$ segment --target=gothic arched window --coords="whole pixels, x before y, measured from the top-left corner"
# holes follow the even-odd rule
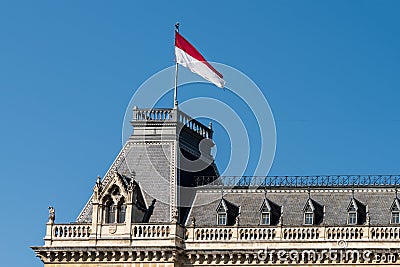
[[[126,212],[126,205],[125,203],[121,203],[123,204],[119,205],[118,210],[118,223],[123,223],[125,222]]]
[[[115,223],[116,207],[116,206],[111,200],[107,202],[105,210],[105,223]]]

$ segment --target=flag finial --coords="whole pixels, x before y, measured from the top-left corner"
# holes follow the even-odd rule
[[[181,23],[177,22],[175,24],[175,30],[179,32],[179,28],[180,24]]]

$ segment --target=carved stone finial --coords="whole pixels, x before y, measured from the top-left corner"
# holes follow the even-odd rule
[[[209,129],[212,129],[213,128],[212,123],[210,120],[209,125]]]
[[[54,207],[50,206],[48,207],[49,211],[49,220],[48,222],[53,224],[55,220],[55,211]]]
[[[191,220],[191,226],[194,227],[196,226],[196,218],[193,216]]]

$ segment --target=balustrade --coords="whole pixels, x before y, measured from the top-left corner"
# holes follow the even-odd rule
[[[213,130],[207,127],[198,121],[192,118],[188,115],[181,111],[172,109],[140,109],[136,107],[133,110],[133,117],[132,121],[137,122],[147,122],[145,123],[154,122],[175,122],[180,124],[191,130],[196,133],[205,138],[212,138]]]
[[[201,229],[196,229],[195,232],[194,236],[195,240],[216,241],[227,240],[231,240],[232,238],[232,229],[226,228],[199,228]]]
[[[362,227],[328,227],[326,231],[326,237],[327,239],[338,240],[355,240],[362,239],[364,235],[364,232]]]
[[[162,238],[168,238],[170,235],[170,227],[165,225],[134,225],[133,228],[133,234],[132,238],[138,239],[145,238],[155,238],[153,239]]]
[[[72,224],[66,225],[54,225],[53,228],[53,237],[58,238],[87,238],[89,237],[91,233],[91,229],[90,225],[76,224],[77,225]]]
[[[370,230],[370,239],[389,239],[391,240],[396,239],[400,239],[400,227],[371,227]]]
[[[187,227],[185,237],[186,241],[246,241],[259,240],[272,241],[276,240],[293,241],[338,240],[400,240],[400,226],[355,226],[329,227],[325,226],[311,227],[286,227],[288,226],[265,227],[261,226],[257,227],[248,227],[233,226],[229,227]],[[171,238],[174,236],[183,236],[183,228],[170,225],[137,224],[132,226],[132,239],[155,239]],[[50,233],[53,239],[86,239],[91,237],[92,231],[90,224],[54,224],[49,228],[48,237]]]
[[[282,235],[282,239],[289,240],[314,240],[319,238],[320,236],[320,229],[315,227],[296,227],[297,228],[293,227],[289,228],[284,228],[283,231]]]

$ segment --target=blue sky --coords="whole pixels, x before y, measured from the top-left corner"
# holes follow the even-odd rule
[[[182,34],[198,47],[208,60],[228,64],[247,74],[263,91],[274,114],[277,132],[277,148],[275,160],[270,174],[280,175],[353,174],[400,174],[398,155],[400,147],[400,108],[398,104],[400,95],[400,22],[398,1],[262,1],[249,3],[241,1],[205,1],[193,3],[168,1],[164,3],[124,1],[53,1],[0,1],[0,114],[1,118],[0,161],[2,172],[3,189],[0,197],[3,208],[0,232],[3,241],[0,246],[4,266],[42,266],[28,246],[42,244],[49,205],[55,206],[58,222],[73,222],[89,197],[97,175],[103,175],[121,148],[121,133],[124,111],[137,87],[153,74],[173,64],[173,24],[180,21]],[[181,96],[192,97],[190,90]]]

